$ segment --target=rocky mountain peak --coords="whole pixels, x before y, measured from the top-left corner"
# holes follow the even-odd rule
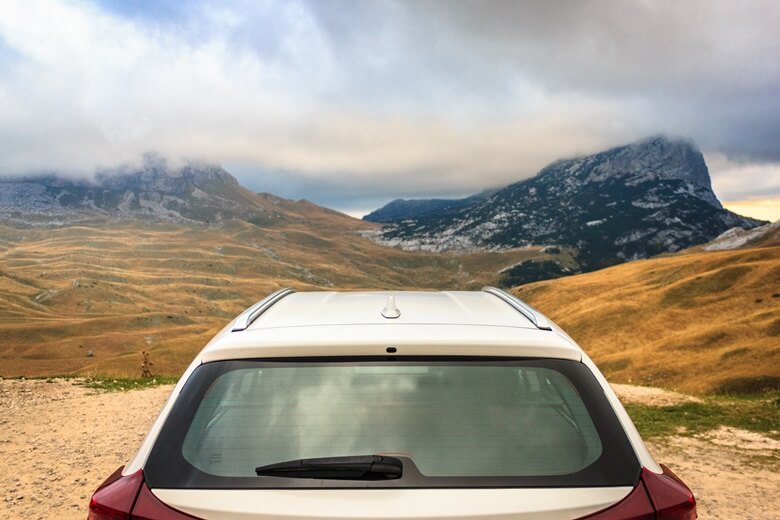
[[[712,190],[709,172],[702,154],[690,140],[674,139],[663,136],[656,136],[644,140],[611,149],[588,156],[557,161],[545,168],[539,173],[539,177],[549,177],[551,182],[602,183],[614,178],[630,186],[661,181],[679,180],[689,184],[688,189],[694,195],[719,208],[722,207]]]
[[[592,270],[623,261],[642,258],[665,252],[673,252],[710,240],[731,227],[752,228],[761,222],[731,213],[723,208],[712,190],[707,167],[702,153],[689,141],[658,136],[587,156],[557,161],[542,169],[535,177],[519,181],[479,199],[463,199],[459,201],[405,201],[401,212],[398,207],[382,208],[366,218],[385,225],[375,238],[380,242],[409,249],[442,250],[504,249],[537,245],[570,247],[576,250],[577,261],[582,270]]]
[[[203,162],[190,162],[178,167],[171,167],[166,159],[156,154],[145,154],[140,167],[126,166],[98,172],[95,177],[95,182],[98,186],[109,189],[154,192],[172,195],[188,195],[196,188],[200,189],[207,188],[216,184],[225,184],[238,187],[238,181],[220,166]]]
[[[657,136],[605,152],[615,156],[608,162],[614,170],[621,170],[634,174],[644,173],[656,176],[660,179],[673,179],[686,180],[711,190],[711,183],[708,169],[702,154],[690,140],[673,139],[663,136]]]
[[[256,195],[241,187],[236,179],[219,165],[192,162],[172,167],[166,159],[154,154],[146,154],[140,165],[129,165],[97,172],[94,179],[71,179],[54,175],[0,179],[0,218],[12,218],[24,223],[68,222],[98,216],[152,218],[162,220],[183,220],[209,222],[238,217],[250,219],[268,213]]]

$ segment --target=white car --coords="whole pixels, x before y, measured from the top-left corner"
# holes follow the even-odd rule
[[[179,519],[390,520],[506,519],[689,520],[697,518],[693,494],[674,474],[654,461],[621,404],[595,365],[570,337],[540,313],[508,293],[489,287],[473,292],[311,292],[279,291],[245,311],[213,338],[185,372],[134,458],[97,489],[89,505],[89,520],[124,519],[169,520]]]

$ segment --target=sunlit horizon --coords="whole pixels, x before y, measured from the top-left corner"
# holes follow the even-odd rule
[[[780,197],[773,199],[763,199],[740,201],[727,201],[722,203],[725,208],[738,214],[756,219],[774,222],[780,220]]]

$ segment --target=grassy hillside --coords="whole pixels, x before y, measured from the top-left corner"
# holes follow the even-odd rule
[[[568,252],[540,253],[539,248],[472,254],[439,254],[404,251],[380,246],[360,235],[374,226],[303,201],[291,201],[268,195],[245,195],[262,210],[255,222],[229,221],[218,224],[164,224],[133,220],[122,223],[100,217],[56,228],[0,226],[0,376],[85,375],[89,376],[140,376],[141,350],[150,350],[157,375],[177,375],[213,333],[244,308],[281,286],[303,289],[471,289],[504,282],[514,266],[527,259],[567,261]],[[678,388],[695,392],[750,392],[780,385],[780,230],[775,230],[741,250],[705,252],[700,247],[680,254],[625,264],[596,272],[527,285],[515,291],[546,312],[579,341],[613,380]]]
[[[780,247],[774,235],[747,249],[707,252],[697,251],[629,263],[586,274],[532,284],[517,288],[514,292],[547,314],[569,332],[586,350],[612,381],[663,386],[694,392],[750,393],[780,389]]]
[[[538,254],[535,249],[465,255],[412,253],[379,246],[356,233],[374,226],[310,204],[265,196],[279,216],[272,222],[253,223],[234,221],[219,225],[184,225],[101,221],[52,229],[0,227],[0,376],[73,374],[139,376],[142,350],[150,350],[156,373],[177,375],[212,335],[239,312],[278,287],[315,288],[456,288],[473,289],[499,280],[498,270]]]

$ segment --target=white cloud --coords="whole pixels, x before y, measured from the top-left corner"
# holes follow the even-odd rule
[[[318,45],[300,37],[293,42],[292,61],[280,64],[262,61],[254,53],[234,49],[225,38],[217,37],[195,42],[156,30],[147,30],[135,23],[108,15],[85,3],[62,3],[54,0],[4,1],[0,18],[0,34],[21,58],[3,78],[0,102],[0,139],[6,172],[33,170],[90,170],[97,165],[110,165],[136,158],[148,149],[175,156],[203,156],[217,160],[248,143],[285,131],[302,119],[311,100],[288,87],[293,82],[321,81],[318,70],[305,69],[294,54],[304,52],[319,66],[327,61],[321,56],[312,56]]]
[[[502,114],[476,114],[468,108],[451,107],[445,114],[386,109],[355,103],[333,105],[317,96],[332,86],[334,74],[331,56],[316,26],[296,9],[289,13],[291,32],[284,46],[285,60],[266,60],[244,48],[232,46],[226,37],[212,36],[197,42],[141,27],[136,23],[110,16],[87,4],[66,4],[53,0],[5,2],[0,31],[5,39],[23,58],[4,83],[1,123],[4,138],[5,173],[47,169],[81,171],[134,159],[149,149],[174,157],[194,156],[314,174],[338,173],[360,175],[395,173],[412,179],[421,172],[439,173],[472,189],[482,184],[471,180],[475,173],[500,176],[492,182],[511,181],[521,172],[527,175],[564,150],[595,149],[617,136],[591,135],[586,121],[615,117],[621,105],[572,95],[550,96],[530,85],[516,85],[521,94],[531,94],[534,102],[508,108]],[[215,17],[228,27],[234,22],[222,13]],[[432,189],[440,181],[431,177],[424,189]]]
[[[555,158],[594,151],[661,131],[688,135],[712,150],[742,151],[726,130],[715,131],[719,110],[704,110],[714,100],[756,92],[779,77],[776,62],[763,59],[778,41],[762,16],[753,25],[738,9],[722,7],[706,13],[692,29],[689,9],[651,8],[651,22],[668,26],[652,38],[642,32],[645,23],[617,5],[607,18],[612,29],[603,31],[602,8],[518,8],[511,1],[475,12],[467,3],[451,10],[439,4],[376,2],[370,4],[290,1],[195,3],[187,6],[188,19],[168,24],[114,13],[86,1],[44,0],[4,0],[0,12],[0,175],[50,171],[78,174],[134,160],[146,151],[156,151],[172,159],[195,158],[241,165],[242,180],[261,190],[263,171],[295,172],[300,188],[296,195],[317,199],[299,180],[311,177],[313,187],[336,181],[374,195],[466,193],[511,182],[532,174]],[[728,120],[738,122],[744,136],[757,127],[770,136],[744,141],[774,143],[772,109],[758,122],[738,120],[740,114],[755,114],[755,110],[728,111]],[[715,182],[718,192],[737,193],[741,179],[761,177],[753,169],[717,168]],[[718,41],[728,17],[731,40]],[[775,183],[766,181],[767,190],[780,190]]]

